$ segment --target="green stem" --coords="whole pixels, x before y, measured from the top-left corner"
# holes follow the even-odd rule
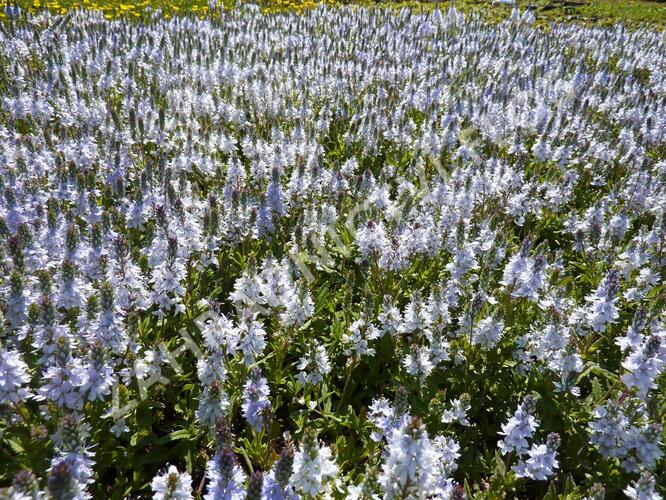
[[[340,411],[350,389],[351,376],[358,363],[356,357],[354,357],[349,367],[348,372],[343,389],[340,400],[338,404],[337,411]]]

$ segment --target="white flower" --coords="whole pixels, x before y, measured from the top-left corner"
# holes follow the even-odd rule
[[[545,444],[537,445],[533,444],[531,449],[526,454],[530,457],[526,460],[519,460],[518,464],[512,467],[518,477],[525,477],[536,480],[545,480],[556,472],[553,471],[559,466],[556,457],[556,450],[551,449]]]
[[[636,404],[641,400],[636,398],[621,406],[616,402],[610,402],[595,409],[593,413],[593,419],[588,425],[590,433],[590,442],[598,447],[600,454],[605,457],[614,457],[619,458],[624,469],[630,472],[638,472],[641,468],[653,469],[662,456],[661,445],[661,426],[657,424],[650,424],[645,421],[644,408],[643,403]]]
[[[470,426],[470,422],[467,418],[467,412],[470,410],[471,406],[468,401],[461,398],[450,401],[450,408],[445,409],[442,418],[442,422],[446,423],[457,422],[464,426]]]
[[[386,451],[386,458],[379,479],[383,494],[383,498],[389,499],[400,498],[425,498],[433,493],[437,477],[436,468],[438,456],[427,435],[425,428],[418,418],[413,418],[404,422],[401,427],[393,430]]]
[[[207,347],[212,353],[221,350],[230,355],[234,355],[238,347],[240,332],[234,325],[232,321],[223,314],[217,314],[212,312],[209,316],[205,324],[202,328],[203,337]]]
[[[258,313],[250,313],[245,309],[243,320],[239,324],[240,339],[239,344],[239,350],[243,353],[245,366],[249,366],[255,363],[257,357],[262,354],[266,346],[266,333],[261,323],[258,319]]]
[[[402,322],[402,316],[400,311],[392,302],[391,297],[385,296],[381,311],[378,317],[378,321],[381,326],[381,335],[388,333],[391,335],[396,335],[400,330],[400,326]]]
[[[381,255],[390,245],[383,222],[368,221],[357,230],[355,237],[355,241],[359,249],[360,255],[359,261],[367,259],[371,255]]]
[[[58,406],[73,409],[81,410],[84,402],[79,389],[86,384],[86,371],[79,358],[70,358],[65,366],[55,365],[50,365],[43,375],[44,383],[39,390],[39,395],[51,401],[55,402]]]
[[[153,500],[188,500],[193,499],[191,484],[191,476],[186,472],[180,473],[175,466],[170,465],[165,473],[159,474],[152,479],[151,486],[153,493]]]
[[[304,287],[298,290],[290,288],[285,290],[281,297],[285,310],[280,314],[280,318],[285,326],[300,325],[304,324],[307,319],[311,317],[314,312],[314,304],[308,291]]]
[[[331,371],[331,367],[326,350],[323,345],[312,345],[303,357],[301,357],[297,366],[299,372],[295,378],[304,386],[309,384],[316,385],[324,379],[322,378]]]
[[[403,364],[408,374],[418,377],[422,384],[434,369],[434,365],[430,358],[430,352],[427,347],[423,346],[412,348],[412,352],[406,355],[403,361]]]
[[[656,381],[663,371],[666,355],[666,350],[661,347],[661,337],[654,335],[644,340],[641,345],[636,346],[623,362],[622,365],[629,373],[622,376],[622,380],[628,388],[637,388],[640,397],[645,398],[650,390],[657,388]]]
[[[244,399],[242,406],[243,414],[248,423],[259,433],[267,423],[271,407],[269,398],[270,391],[266,379],[262,376],[260,371],[257,368],[249,377],[244,387],[243,394]]]
[[[402,426],[409,416],[406,412],[406,408],[395,407],[385,398],[381,397],[374,400],[369,408],[368,420],[377,428],[371,432],[371,438],[378,443],[383,438],[388,438],[394,430]]]
[[[476,345],[480,345],[486,348],[491,349],[497,345],[501,337],[504,326],[503,322],[492,317],[486,317],[478,322],[473,328],[472,343]]]
[[[619,316],[619,313],[616,305],[618,301],[617,293],[620,285],[619,280],[619,274],[616,270],[612,270],[606,276],[594,293],[584,298],[588,304],[585,318],[588,325],[596,332],[604,332],[609,324],[615,323]]]
[[[224,416],[229,405],[229,399],[219,382],[215,382],[209,386],[204,386],[201,394],[199,397],[199,403],[198,408],[195,413],[196,420],[203,425],[210,427],[214,426],[220,418]]]
[[[505,437],[497,443],[503,455],[514,451],[521,454],[528,450],[528,441],[539,426],[535,418],[531,413],[534,406],[534,399],[529,395],[518,408],[514,415],[510,417],[507,423],[501,425],[502,429],[499,434]]]
[[[221,350],[217,350],[207,357],[201,357],[197,362],[197,372],[199,380],[203,386],[210,386],[214,381],[223,382],[226,378],[226,368],[225,366],[226,356],[225,352]]]
[[[129,428],[126,424],[125,418],[121,418],[116,421],[116,423],[110,428],[111,432],[117,437],[127,432],[129,432]]]
[[[375,350],[369,346],[369,341],[379,338],[379,331],[373,324],[367,324],[363,314],[360,318],[352,323],[349,328],[349,333],[342,334],[342,340],[344,344],[350,346],[345,348],[345,353],[348,357],[352,353],[358,357],[367,356],[374,356]]]
[[[547,268],[546,262],[543,256],[538,256],[534,258],[527,256],[528,249],[525,244],[518,253],[511,257],[504,270],[503,279],[499,282],[511,291],[511,295],[515,297],[525,297],[534,300],[539,300],[539,291],[545,286],[545,275]]]
[[[317,497],[324,492],[325,484],[337,475],[338,469],[332,458],[332,453],[330,447],[320,445],[315,436],[307,431],[299,450],[294,456],[293,473],[290,481],[296,491],[304,495],[309,495],[313,497]]]
[[[237,463],[236,459],[232,451],[227,449],[215,454],[212,459],[208,461],[206,468],[207,488],[207,492],[204,496],[204,500],[240,500],[245,498],[243,488],[246,477],[242,469]]]
[[[457,461],[460,456],[460,445],[452,438],[446,438],[442,436],[436,436],[432,441],[433,449],[436,455],[436,467],[438,471],[437,475],[438,477],[437,481],[449,477],[457,468]]]
[[[25,401],[31,394],[29,390],[25,387],[30,381],[27,364],[23,361],[19,352],[15,350],[8,350],[2,349],[0,352],[0,403],[4,404],[11,403],[19,403]]]
[[[229,297],[231,301],[241,306],[250,307],[263,303],[263,299],[261,297],[261,288],[255,277],[246,273],[236,280],[234,287],[234,292],[231,293]]]
[[[654,476],[648,473],[643,473],[637,481],[634,481],[623,491],[628,498],[632,500],[661,500],[662,496],[656,491],[656,482]]]

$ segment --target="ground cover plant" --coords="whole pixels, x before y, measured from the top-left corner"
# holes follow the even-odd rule
[[[0,27],[0,481],[3,498],[293,499],[298,498],[659,498],[664,488],[666,317],[666,36],[655,30],[554,25],[547,31],[533,25],[533,13],[517,11],[498,25],[452,10],[423,12],[321,7],[298,13],[267,14],[251,4],[234,9],[213,8],[215,15],[106,19],[102,12],[17,14]]]

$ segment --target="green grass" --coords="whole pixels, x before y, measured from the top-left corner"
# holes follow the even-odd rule
[[[576,22],[588,25],[609,25],[621,22],[632,28],[644,25],[660,28],[666,27],[666,1],[626,0],[578,0],[574,1],[550,0],[518,0],[521,9],[534,7],[538,25],[547,25],[551,22]],[[102,10],[109,17],[124,15],[139,18],[146,8],[159,8],[168,16],[186,13],[204,15],[207,11],[208,0],[86,0],[82,1],[66,0],[36,0],[32,1],[20,0],[19,4],[22,8],[33,10],[47,8],[56,12],[63,12],[69,9],[80,7]],[[455,0],[455,7],[465,12],[479,13],[490,22],[498,22],[510,14],[511,10],[509,6],[493,6],[490,0]],[[395,8],[405,7],[429,10],[439,5],[447,8],[450,2],[419,2],[414,0],[399,2],[360,0],[351,3],[368,6],[377,6]],[[259,2],[270,11],[307,8],[316,5],[317,0],[263,0]]]
[[[518,4],[521,10],[528,8],[534,9],[538,25],[548,25],[552,22],[574,22],[587,25],[610,25],[621,23],[633,28],[645,25],[661,29],[666,28],[666,1],[626,0],[534,0],[530,1],[518,0]],[[510,15],[512,8],[507,5],[492,5],[492,0],[455,0],[454,4],[457,9],[467,13],[477,13],[490,22],[498,22]],[[420,2],[416,1],[394,2],[373,2],[364,1],[351,3],[360,3],[364,5],[385,5],[394,8],[406,7],[431,9],[438,5],[442,7],[451,5],[451,1],[439,2]]]
[[[657,25],[663,27],[666,25],[666,2],[659,2],[628,0],[621,1],[611,0],[594,0],[588,5],[580,8],[580,15],[591,21],[595,21],[603,23],[611,22],[623,21],[629,24],[646,23]]]

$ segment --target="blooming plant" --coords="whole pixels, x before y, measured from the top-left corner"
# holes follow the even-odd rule
[[[314,498],[405,499],[496,498],[660,498],[666,486],[663,454],[666,388],[666,35],[655,30],[552,25],[548,31],[533,25],[533,14],[517,11],[496,26],[452,9],[423,12],[322,6],[303,12],[267,13],[248,3],[228,10],[211,1],[213,15],[106,19],[102,13],[80,10],[65,14],[16,12],[0,27],[0,498],[310,499]]]

